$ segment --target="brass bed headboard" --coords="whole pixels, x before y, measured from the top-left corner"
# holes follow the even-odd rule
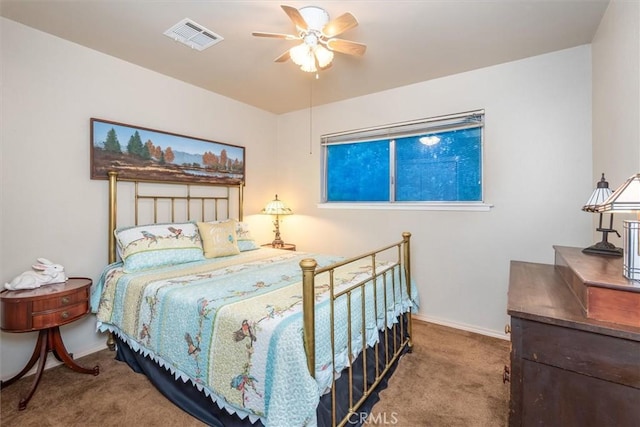
[[[243,183],[226,184],[222,183],[194,183],[158,181],[148,180],[118,179],[118,173],[113,171],[108,173],[109,179],[109,228],[108,262],[112,263],[117,260],[115,232],[117,225],[117,194],[118,182],[133,182],[135,195],[133,199],[134,215],[134,225],[139,225],[140,202],[147,200],[151,201],[153,217],[151,223],[158,223],[158,203],[165,201],[169,203],[169,213],[164,222],[176,222],[176,202],[182,202],[186,211],[184,215],[187,221],[196,220],[217,220],[231,218],[231,209],[235,199],[237,210],[237,219],[243,221]],[[169,185],[184,188],[185,193],[181,195],[169,194],[159,192],[154,194],[141,194],[140,184],[150,184]],[[221,194],[208,194],[202,195],[194,194],[193,190],[197,188],[207,188],[212,187],[224,190]],[[206,209],[208,205],[213,214],[212,218],[206,218]],[[192,209],[192,201],[200,208]]]

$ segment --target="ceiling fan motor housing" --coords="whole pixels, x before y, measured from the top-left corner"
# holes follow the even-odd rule
[[[301,14],[308,26],[308,30],[313,30],[321,32],[325,25],[329,22],[330,18],[329,14],[323,9],[319,7],[313,6],[307,6],[299,9],[300,14]],[[297,27],[302,32],[306,31],[304,29]]]
[[[320,37],[317,33],[312,30],[311,32],[308,32],[304,35],[303,40],[305,44],[311,47],[315,47],[318,43],[320,41]]]

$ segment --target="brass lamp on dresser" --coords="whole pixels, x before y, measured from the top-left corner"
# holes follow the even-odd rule
[[[622,260],[618,258],[583,254],[581,249],[555,246],[555,265],[511,261],[508,303],[508,313],[511,317],[511,342],[510,371],[505,366],[505,379],[510,380],[510,426],[559,426],[640,427],[640,283],[626,280],[622,274]]]

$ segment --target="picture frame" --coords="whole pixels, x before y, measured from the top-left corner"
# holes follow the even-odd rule
[[[245,147],[123,123],[95,118],[90,118],[90,178],[97,180],[107,180],[109,171],[118,171],[118,179],[128,180],[183,182],[196,183],[245,184]]]

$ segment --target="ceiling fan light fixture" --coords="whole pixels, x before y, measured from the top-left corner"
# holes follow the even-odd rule
[[[309,61],[309,58],[313,59],[313,55],[308,45],[304,43],[295,46],[289,50],[291,60],[297,65],[301,66]]]
[[[295,46],[289,50],[289,55],[292,61],[301,68],[304,72],[316,72],[318,67],[322,69],[330,65],[334,57],[334,53],[328,49],[321,45],[311,46],[305,43],[298,44],[300,45]]]
[[[317,68],[315,64],[315,59],[314,61],[312,56],[311,59],[304,64],[300,66],[300,69],[305,72],[317,72]]]
[[[279,33],[253,32],[252,34],[259,37],[278,38],[288,40],[300,40],[302,43],[289,49],[275,59],[275,62],[284,62],[290,59],[305,72],[316,72],[320,69],[325,69],[331,66],[335,52],[351,55],[363,55],[366,49],[366,45],[359,43],[334,37],[358,25],[356,18],[351,14],[347,12],[332,20],[324,9],[314,6],[310,6],[297,9],[291,6],[281,5],[281,7],[296,26],[297,36]]]
[[[314,50],[314,52],[318,62],[318,66],[321,68],[324,68],[328,66],[332,63],[334,57],[334,53],[323,46],[318,44]]]

